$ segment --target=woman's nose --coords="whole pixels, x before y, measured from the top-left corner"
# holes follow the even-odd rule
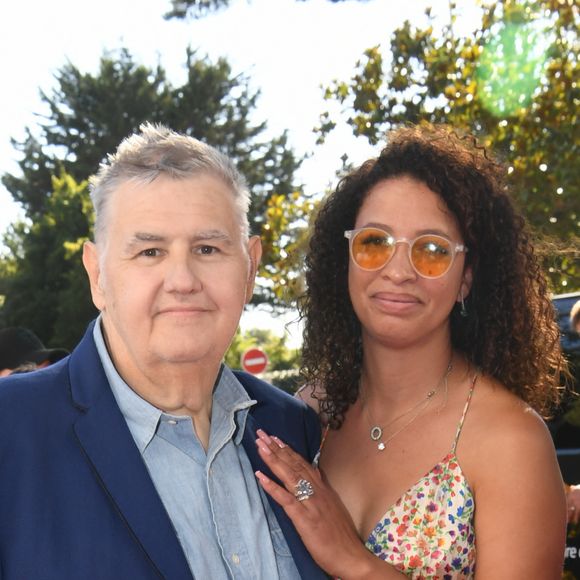
[[[405,241],[397,241],[395,245],[394,252],[390,260],[385,264],[381,270],[381,276],[389,278],[398,283],[411,279],[416,279],[416,273],[410,261],[409,244]]]

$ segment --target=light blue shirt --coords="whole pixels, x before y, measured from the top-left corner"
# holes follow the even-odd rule
[[[223,365],[213,396],[209,446],[206,453],[197,437],[190,416],[175,416],[164,413],[140,397],[125,383],[116,370],[108,353],[101,330],[100,317],[94,327],[95,343],[112,391],[174,527],[194,577],[200,580],[300,579],[300,577],[278,523],[264,494],[257,484],[252,467],[241,443],[249,407],[255,404],[229,369]]]

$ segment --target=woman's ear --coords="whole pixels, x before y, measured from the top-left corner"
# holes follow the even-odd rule
[[[469,294],[471,290],[473,279],[473,272],[471,266],[466,266],[464,270],[462,279],[457,299],[455,301],[459,302],[466,299]]]

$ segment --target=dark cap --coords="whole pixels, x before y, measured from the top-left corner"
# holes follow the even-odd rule
[[[31,331],[22,327],[10,327],[8,328],[0,329],[0,370],[7,369],[13,369],[25,363],[33,363],[38,364],[47,361],[51,364],[70,354],[66,349],[59,348],[49,349],[45,348],[39,338]]]

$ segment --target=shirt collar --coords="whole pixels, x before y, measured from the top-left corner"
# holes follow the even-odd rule
[[[155,435],[161,416],[173,417],[157,408],[141,397],[123,380],[115,368],[108,352],[101,328],[102,317],[100,314],[93,328],[93,335],[98,353],[113,394],[139,450],[142,455],[147,446]],[[230,369],[222,364],[214,387],[212,409],[212,426],[227,421],[228,417],[233,417],[236,426],[233,438],[235,444],[239,445],[243,436],[249,408],[258,402],[251,399],[241,384]]]
[[[218,414],[221,418],[233,416],[236,426],[233,436],[234,441],[238,446],[242,439],[248,414],[249,408],[256,404],[256,400],[251,399],[241,384],[230,369],[226,365],[222,364],[213,396],[212,417],[212,423],[218,419]]]

